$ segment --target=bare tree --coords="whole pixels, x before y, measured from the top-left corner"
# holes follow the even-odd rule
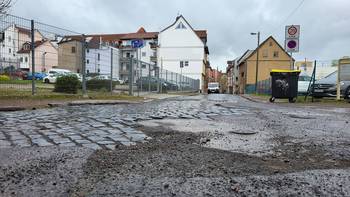
[[[8,11],[12,5],[13,1],[12,3],[12,0],[0,0],[0,15],[8,14],[7,13]]]

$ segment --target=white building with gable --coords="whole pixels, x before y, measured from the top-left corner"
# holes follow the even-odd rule
[[[194,79],[198,79],[200,82],[199,89],[203,89],[205,78],[205,69],[208,62],[208,58],[209,52],[208,48],[206,44],[207,40],[207,34],[205,30],[199,31],[194,30],[191,26],[182,15],[177,17],[175,22],[163,30],[158,34],[157,62],[159,67],[177,73],[181,73],[187,77]],[[182,71],[180,65],[183,65]]]

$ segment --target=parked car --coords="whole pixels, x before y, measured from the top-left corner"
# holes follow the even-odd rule
[[[48,74],[59,74],[72,73],[72,71],[66,69],[62,69],[52,68],[54,69],[50,69],[48,72]]]
[[[93,77],[89,80],[93,79],[102,80],[110,80],[111,78],[111,77],[112,76],[108,75],[102,74],[104,75],[98,75],[94,77]],[[112,78],[113,81],[118,82],[120,82],[120,80],[116,78]]]
[[[43,82],[46,83],[56,83],[58,77],[66,75],[76,75],[79,81],[82,82],[82,76],[80,74],[71,72],[65,72],[61,73],[59,72],[55,72],[57,73],[47,75],[47,76],[43,78]]]
[[[45,73],[34,73],[34,79],[37,80],[42,80],[48,75]],[[28,72],[25,76],[25,78],[23,79],[28,80],[32,80],[33,77],[32,72]]]
[[[337,71],[335,71],[327,76],[315,82],[314,91],[313,96],[318,98],[327,97],[336,97],[337,91]],[[340,84],[340,88],[341,96],[345,98],[346,99],[350,99],[350,80],[348,81],[341,81]]]
[[[46,76],[43,80],[44,83],[56,83],[57,79],[61,74],[57,73],[53,74],[50,74]]]
[[[220,93],[220,87],[218,82],[211,82],[213,83],[208,83],[208,94],[213,93]]]
[[[298,94],[306,95],[305,94],[307,93],[311,79],[313,79],[310,76],[304,73],[302,73],[299,75],[298,86]]]

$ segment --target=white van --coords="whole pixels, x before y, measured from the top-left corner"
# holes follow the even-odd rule
[[[213,93],[220,93],[220,86],[218,82],[211,82],[213,83],[208,83],[208,94]]]

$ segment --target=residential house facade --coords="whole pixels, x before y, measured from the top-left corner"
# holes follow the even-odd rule
[[[28,66],[24,63],[29,63],[30,59],[28,57],[23,59],[22,63],[21,60],[22,55],[20,55],[17,52],[23,49],[25,43],[31,43],[31,30],[13,24],[9,26],[2,31],[3,38],[0,42],[0,69],[3,69],[7,67],[13,67],[14,69],[18,69],[29,70]],[[44,37],[38,30],[34,30],[34,41],[43,41]]]
[[[58,44],[58,68],[62,69],[66,69],[77,73],[82,73],[83,59],[83,55],[82,50],[83,52],[83,46],[82,37],[64,37]]]
[[[227,66],[226,70],[227,76],[227,81],[229,92],[227,93],[234,94],[238,94],[239,90],[239,73],[238,62],[239,58],[235,58],[237,59],[231,61],[227,61]]]
[[[58,66],[58,49],[54,46],[56,45],[52,44],[50,40],[43,39],[45,40],[37,41],[34,43],[35,51],[34,49],[35,72],[47,72],[52,68],[54,68]],[[32,71],[32,59],[31,46],[31,42],[27,42],[23,44],[21,49],[17,52],[17,55],[19,59],[20,67],[23,70]]]
[[[156,56],[157,56],[156,51],[157,40],[158,32],[147,32],[142,26],[138,31],[134,33],[130,33],[126,34],[120,38],[121,42],[119,48],[121,57],[124,58],[132,57],[141,61],[137,64],[133,64],[134,76],[140,76],[145,77],[149,75],[154,76],[156,71],[155,69],[157,61]],[[120,73],[121,80],[128,81],[129,77],[129,68],[130,62],[121,62]],[[132,48],[132,40],[143,40],[143,46],[140,48]],[[136,82],[137,78],[134,78],[134,82]]]
[[[294,60],[281,46],[271,35],[263,42],[260,45],[256,50],[247,50],[241,57],[238,61],[239,75],[239,94],[247,94],[255,92],[256,73],[257,50],[259,50],[259,54],[258,81],[266,80],[270,78],[270,73],[272,69],[285,69],[290,70],[292,61],[294,65]]]
[[[169,78],[173,75],[165,76],[165,70],[180,74],[181,73],[187,77],[198,80],[198,90],[205,88],[208,82],[207,70],[210,66],[208,57],[209,51],[206,45],[207,39],[207,32],[204,30],[194,30],[183,16],[179,16],[173,24],[160,32],[147,32],[142,26],[138,31],[133,33],[113,34],[98,34],[86,35],[87,49],[85,52],[86,58],[85,60],[88,73],[98,73],[102,74],[104,71],[108,71],[107,66],[102,64],[109,58],[104,47],[113,47],[119,50],[118,69],[118,75],[120,80],[129,81],[130,62],[129,57],[140,60],[138,63],[133,63],[134,79],[134,83],[140,76],[145,77],[150,75],[156,77]],[[65,36],[58,44],[58,67],[80,73],[82,69],[82,36]],[[132,43],[133,40],[139,40],[143,42],[142,48],[133,48]],[[180,63],[185,66],[181,71]],[[110,61],[108,61],[108,67],[110,67]],[[106,59],[101,58],[106,56]]]
[[[158,67],[177,73],[181,73],[186,76],[195,79],[199,80],[198,90],[204,89],[205,73],[207,65],[209,52],[208,48],[206,44],[207,40],[207,35],[206,31],[195,31],[183,16],[178,16],[173,24],[172,24],[158,33],[157,63]],[[184,65],[182,69],[180,65]]]

